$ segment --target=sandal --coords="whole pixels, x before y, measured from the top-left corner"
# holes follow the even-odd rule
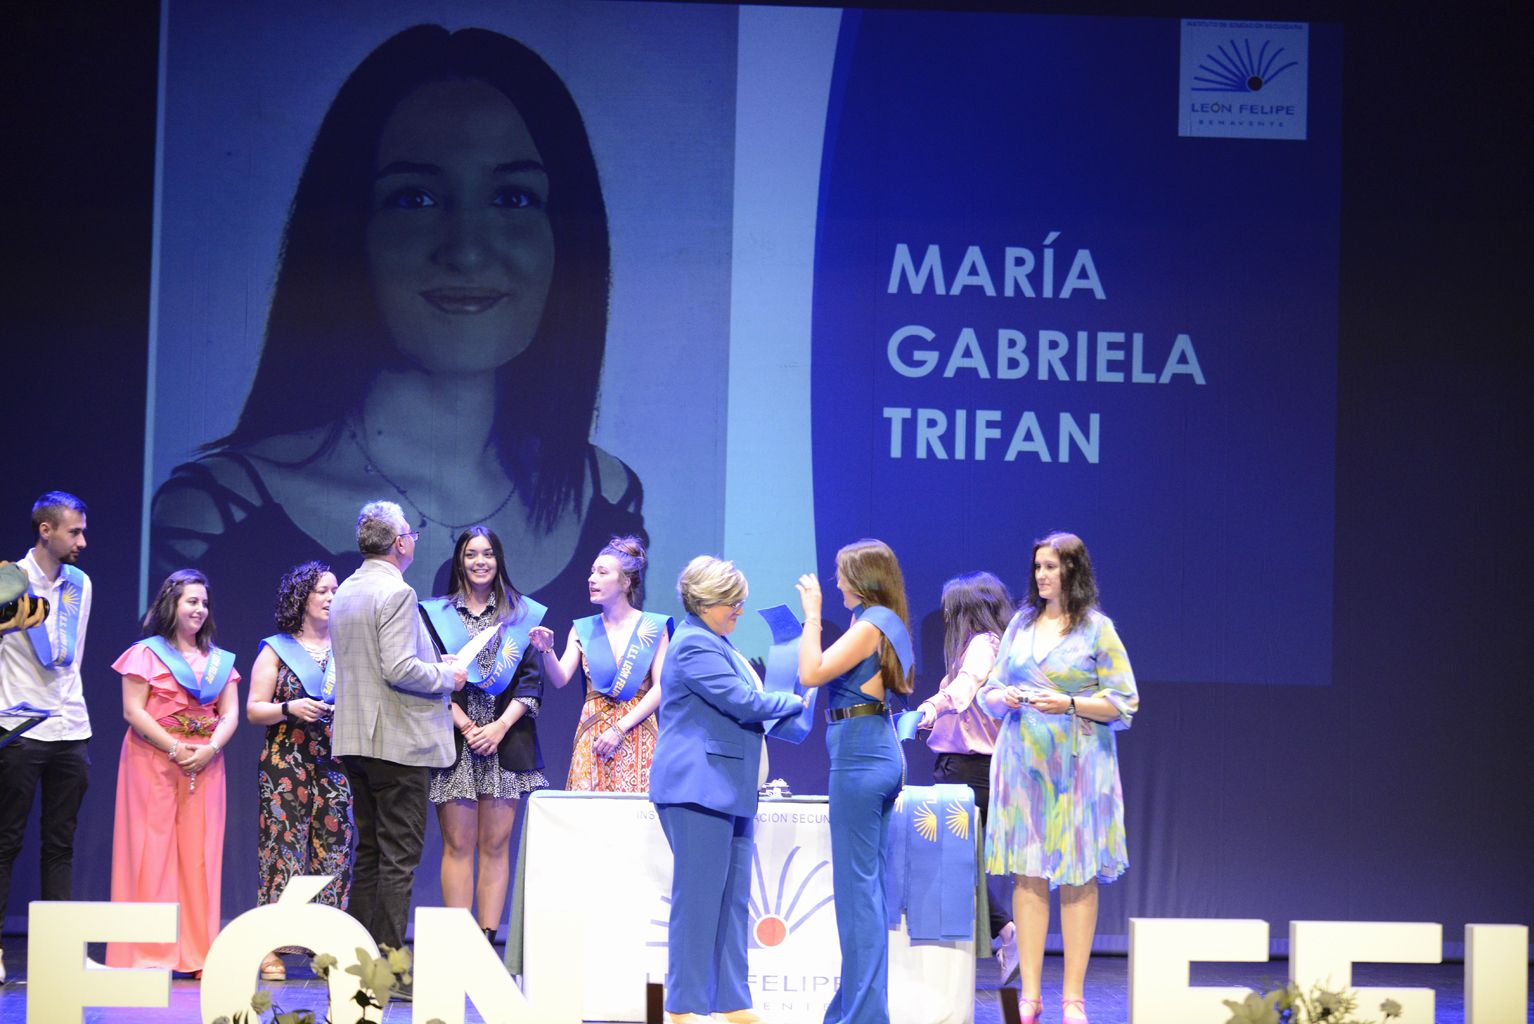
[[[1042,1015],[1042,998],[1019,997],[1019,1024],[1038,1024]]]
[[[1061,1005],[1062,1013],[1062,1024],[1090,1024],[1084,1010],[1084,999],[1078,998],[1076,999],[1062,999]]]
[[[260,980],[271,982],[281,982],[286,980],[285,962],[275,954],[269,953],[263,960],[260,970]]]

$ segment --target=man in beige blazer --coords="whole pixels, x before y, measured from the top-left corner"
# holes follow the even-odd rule
[[[333,752],[343,761],[352,789],[357,845],[349,910],[381,946],[403,949],[413,877],[422,853],[427,812],[429,767],[448,767],[455,758],[450,698],[466,682],[466,669],[440,660],[423,624],[414,590],[404,581],[403,572],[413,560],[417,536],[396,503],[378,500],[363,507],[357,521],[357,543],[365,562],[338,589],[331,605],[330,628],[336,668],[336,697],[333,724]]]

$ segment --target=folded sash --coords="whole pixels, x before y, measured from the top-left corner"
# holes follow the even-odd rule
[[[966,785],[941,784],[932,786],[904,788],[897,799],[885,843],[887,924],[897,928],[902,911],[905,915],[911,940],[946,941],[974,939],[976,918],[976,836],[971,832],[976,821],[973,791]]]
[[[764,688],[768,690],[794,693],[805,700],[805,707],[795,714],[774,720],[766,725],[766,734],[770,737],[792,743],[802,743],[814,724],[814,705],[818,688],[807,688],[798,682],[798,656],[803,627],[786,603],[758,610],[772,633],[772,643],[765,660]]]

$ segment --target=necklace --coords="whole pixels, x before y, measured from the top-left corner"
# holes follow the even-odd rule
[[[409,492],[384,472],[368,449],[362,437],[349,421],[347,427],[347,435],[364,459],[365,471],[378,476],[393,489],[404,502],[414,509],[419,518],[419,525],[430,523],[451,531],[459,531],[492,519],[507,507],[516,492],[515,483],[497,507],[486,515],[472,519],[463,524],[453,524],[429,515],[421,505],[409,496]]]

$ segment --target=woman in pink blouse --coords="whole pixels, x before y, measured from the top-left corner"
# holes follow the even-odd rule
[[[1000,639],[1014,611],[1014,602],[1005,584],[990,572],[973,572],[954,577],[944,584],[941,603],[945,626],[944,661],[946,672],[935,695],[919,704],[923,729],[930,729],[928,744],[937,755],[933,773],[934,782],[970,785],[984,822],[988,819],[991,761],[1000,722],[980,708],[974,698],[994,666]],[[998,889],[1002,879],[990,878],[990,926],[1004,985],[1017,971],[1015,929],[1006,910],[1010,907],[1010,894]]]
[[[236,728],[239,674],[233,668],[233,655],[211,644],[214,631],[206,576],[187,568],[168,576],[143,620],[144,639],[126,650],[112,666],[122,677],[124,717],[130,726],[121,751],[116,797],[111,894],[114,901],[165,902],[181,906],[176,943],[109,943],[106,957],[110,967],[156,967],[200,975],[209,948],[219,929],[221,878],[225,816],[225,776],[222,752]]]

